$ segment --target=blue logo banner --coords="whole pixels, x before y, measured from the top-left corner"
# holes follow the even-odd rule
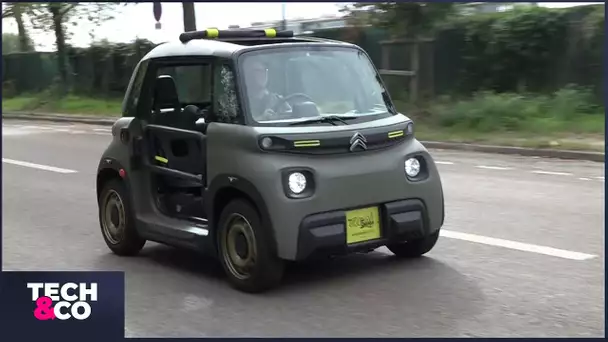
[[[123,272],[9,272],[5,271],[0,274],[0,297],[2,301],[0,308],[0,340],[11,341],[60,340],[65,341],[77,340],[82,341],[115,341],[124,339],[125,303],[125,285]]]

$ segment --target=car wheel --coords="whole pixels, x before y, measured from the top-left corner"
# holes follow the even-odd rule
[[[438,239],[439,235],[439,229],[436,232],[421,238],[397,244],[387,245],[387,248],[394,254],[398,257],[405,258],[412,258],[419,257],[425,254],[431,250],[435,245]]]
[[[143,247],[146,241],[140,237],[136,230],[131,208],[129,195],[123,182],[117,179],[108,181],[105,185],[100,195],[99,202],[99,220],[103,238],[105,242],[112,252],[118,255],[125,256],[129,256],[136,255]]]
[[[258,211],[247,201],[239,199],[231,202],[224,208],[219,220],[218,248],[219,252],[219,258],[231,285],[237,289],[245,292],[254,293],[265,291],[278,285],[282,279],[285,263],[277,257],[272,247],[273,239],[268,228],[262,226]]]

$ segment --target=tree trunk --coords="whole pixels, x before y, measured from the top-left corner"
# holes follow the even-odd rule
[[[13,12],[14,18],[17,24],[18,31],[19,45],[19,52],[27,52],[32,50],[29,41],[26,29],[25,28],[21,8],[19,3],[13,3]]]
[[[194,3],[192,2],[182,2],[183,10],[184,31],[186,32],[191,31],[196,31],[196,21],[195,16]]]
[[[57,65],[60,78],[59,90],[63,96],[67,91],[67,84],[68,80],[67,69],[67,54],[65,42],[65,32],[63,27],[61,9],[62,3],[49,3],[49,9],[52,15],[53,29],[55,34],[57,51]]]

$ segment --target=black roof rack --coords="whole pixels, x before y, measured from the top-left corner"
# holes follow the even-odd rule
[[[258,29],[254,30],[250,29],[231,29],[227,30],[207,29],[206,30],[185,32],[180,34],[179,38],[182,43],[186,43],[192,40],[203,39],[211,39],[224,41],[265,39],[284,38],[293,38],[293,31],[278,31],[274,29]]]

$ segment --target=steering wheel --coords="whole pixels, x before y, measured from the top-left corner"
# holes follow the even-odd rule
[[[290,101],[290,100],[294,98],[298,98],[298,97],[311,102],[315,101],[309,96],[303,93],[295,93],[284,97],[279,98],[277,102],[272,106],[269,109],[276,113],[279,106]]]

